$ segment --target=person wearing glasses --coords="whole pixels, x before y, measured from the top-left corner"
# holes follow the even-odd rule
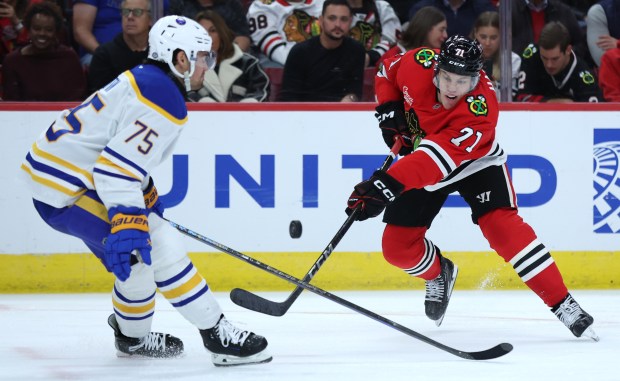
[[[112,275],[112,313],[107,320],[112,329],[118,356],[137,358],[174,358],[184,355],[183,340],[170,334],[150,331],[155,316],[162,317],[156,310],[157,291],[196,329],[215,366],[230,366],[270,362],[272,357],[267,350],[268,342],[264,337],[233,325],[226,317],[206,281],[187,255],[181,234],[163,218],[164,206],[159,200],[151,174],[160,164],[170,158],[188,120],[187,93],[200,88],[205,74],[215,66],[215,55],[212,50],[212,39],[199,23],[181,16],[167,16],[158,20],[153,26],[149,36],[149,54],[145,63],[123,73],[113,81],[97,91],[76,107],[62,111],[33,144],[21,166],[32,196],[35,209],[48,225],[58,231],[80,239]]]
[[[87,67],[89,66],[92,59],[92,55],[99,45],[112,40],[117,35],[122,32],[122,27],[121,14],[122,0],[75,0],[72,9],[73,17],[72,21],[73,35],[75,40],[79,46],[79,52],[82,64]],[[163,0],[163,10],[164,15],[171,14],[179,14],[182,6],[182,1],[178,0]]]
[[[121,3],[122,31],[110,41],[99,46],[94,52],[88,72],[88,86],[89,92],[93,92],[115,79],[121,73],[141,63],[147,58],[148,44],[148,36],[152,23],[151,0],[126,0]]]

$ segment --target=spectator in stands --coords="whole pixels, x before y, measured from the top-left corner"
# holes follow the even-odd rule
[[[84,98],[86,87],[86,80],[78,57],[74,50],[58,43],[58,33],[61,29],[63,20],[60,9],[56,4],[46,1],[32,5],[25,14],[23,23],[31,38],[31,43],[10,53],[6,58],[2,66],[2,73],[4,96],[4,100],[19,101],[76,101]]]
[[[397,44],[386,52],[377,63],[378,68],[385,58],[386,59],[398,54],[423,46],[435,49],[440,49],[443,43],[447,38],[447,24],[445,16],[440,10],[432,6],[428,6],[420,9],[407,24],[407,28],[402,33],[400,39],[398,39]]]
[[[151,0],[124,0],[121,5],[122,23],[122,31],[113,40],[101,45],[95,50],[88,72],[88,86],[89,92],[93,92],[103,87],[125,71],[130,69],[141,63],[147,58],[148,48],[148,35],[152,23]]]
[[[472,29],[475,20],[482,12],[489,11],[494,11],[498,8],[492,4],[490,0],[420,0],[411,7],[409,15],[412,17],[422,8],[426,6],[434,6],[442,11],[446,18],[448,26],[447,34],[450,36],[457,34],[465,36],[469,35]]]
[[[576,18],[570,7],[564,4],[559,0],[512,0],[512,49],[520,55],[530,43],[537,44],[543,27],[550,21],[559,21],[567,28],[570,34],[571,45],[576,54],[585,59],[588,59],[589,53],[586,46],[584,33],[579,26]]]
[[[326,0],[323,7],[322,14],[319,18],[321,29],[320,35],[295,45],[288,56],[284,69],[282,87],[279,100],[284,101],[306,101],[351,102],[358,101],[362,94],[362,89],[365,55],[365,49],[361,44],[348,36],[352,18],[352,11],[346,0]]]
[[[583,59],[574,53],[570,44],[570,35],[568,30],[561,22],[553,21],[544,26],[541,32],[538,45],[532,44],[527,47],[522,56],[521,71],[519,75],[519,91],[516,100],[535,102],[598,102],[603,101],[602,95],[595,76]]]
[[[217,53],[217,63],[214,70],[209,70],[204,74],[203,87],[195,93],[189,95],[192,100],[203,102],[262,102],[267,100],[269,95],[269,79],[256,58],[242,51],[240,47],[234,41],[234,34],[220,15],[214,11],[199,12],[196,19],[207,31],[212,39],[212,50]]]
[[[600,67],[601,61],[601,57],[605,51],[616,48],[620,48],[620,0],[603,0],[591,6],[588,11],[586,20],[587,26],[587,42],[590,53],[595,64]]]
[[[361,43],[365,48],[367,53],[366,62],[366,66],[374,67],[379,59],[383,55],[396,43],[398,35],[400,34],[401,24],[392,7],[387,1],[379,0],[347,0],[353,11],[353,20],[349,35]]]
[[[122,0],[75,0],[73,7],[73,30],[74,38],[80,47],[80,53],[82,64],[88,66],[92,59],[92,54],[99,45],[113,40],[115,36],[122,32],[121,7]],[[181,10],[181,0],[163,0],[164,14],[180,14]]]
[[[472,30],[471,37],[476,39],[483,48],[484,69],[486,73],[493,82],[499,100],[501,84],[500,45],[500,38],[499,15],[495,10],[491,12],[483,12],[476,20]],[[512,96],[516,96],[519,75],[521,63],[521,57],[517,54],[511,51],[511,64],[512,76],[511,80]]]
[[[599,83],[602,90],[604,99],[610,102],[620,102],[620,48],[608,49],[602,56],[599,72]]]
[[[249,26],[243,6],[239,0],[185,0],[183,7],[183,15],[196,20],[198,13],[208,10],[213,10],[221,16],[234,34],[234,41],[243,52],[249,52],[251,44]]]
[[[294,45],[320,34],[320,28],[318,20],[321,12],[324,0],[290,0],[286,1],[254,1],[250,6],[247,14],[252,42],[257,46],[260,51],[259,56],[262,67],[283,67],[289,53]]]
[[[28,0],[1,0],[0,5],[0,64],[2,64],[4,57],[18,47],[26,45],[28,42],[27,30],[23,27],[22,19],[28,6]]]

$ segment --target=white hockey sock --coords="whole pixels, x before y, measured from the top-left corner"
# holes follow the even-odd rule
[[[155,281],[159,290],[166,298],[185,318],[199,329],[205,329],[213,327],[217,322],[222,312],[221,308],[215,299],[205,280],[200,274],[186,255],[181,260],[162,269],[155,270]]]

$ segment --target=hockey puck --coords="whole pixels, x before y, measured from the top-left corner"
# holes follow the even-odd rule
[[[300,237],[302,233],[302,225],[300,221],[298,220],[293,220],[290,222],[289,229],[289,233],[291,237],[295,239]]]

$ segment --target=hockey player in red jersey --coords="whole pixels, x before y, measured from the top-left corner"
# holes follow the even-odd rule
[[[512,265],[520,277],[570,330],[577,337],[585,336],[598,340],[592,328],[593,318],[583,310],[567,290],[557,266],[546,247],[539,241],[534,231],[518,214],[516,196],[506,165],[506,154],[496,140],[495,131],[498,119],[498,102],[491,82],[482,69],[481,48],[477,42],[461,36],[453,36],[444,42],[441,51],[425,48],[419,48],[385,60],[376,78],[377,116],[384,140],[391,147],[396,138],[404,143],[399,155],[404,156],[387,171],[376,171],[371,178],[356,185],[348,201],[347,214],[360,207],[359,220],[377,216],[386,208],[383,220],[386,224],[382,241],[383,255],[388,262],[409,274],[426,280],[425,313],[438,327],[443,320],[459,269],[453,262],[442,256],[438,247],[425,235],[449,194],[457,190],[471,208],[473,222],[478,225],[491,246],[504,260]]]

